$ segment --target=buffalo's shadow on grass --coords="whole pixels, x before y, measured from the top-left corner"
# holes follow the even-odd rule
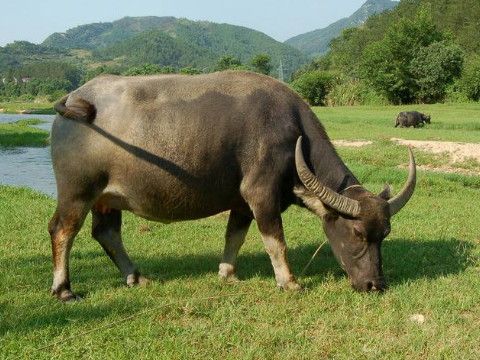
[[[392,239],[384,242],[382,249],[385,275],[390,286],[421,278],[434,279],[441,276],[463,272],[472,263],[472,255],[473,245],[466,241],[452,238],[448,240],[444,239],[439,240],[419,241],[400,239]],[[163,281],[167,281],[185,277],[189,278],[202,276],[208,273],[216,273],[220,259],[220,254],[206,254],[200,255],[188,254],[179,256],[162,256],[136,257],[136,262],[142,272],[151,278]],[[245,280],[254,277],[273,278],[273,270],[267,254],[263,252],[240,254],[237,265],[239,278]],[[337,278],[346,277],[335,259],[330,247],[325,245],[310,266],[305,275],[313,278],[313,285],[322,281],[326,274],[330,274]],[[288,248],[288,256],[293,272],[298,276],[317,248],[312,244]]]
[[[390,287],[420,278],[434,279],[441,276],[462,273],[473,261],[473,245],[467,241],[455,239],[445,240],[417,241],[401,239],[393,239],[385,242],[383,248],[384,270]],[[60,327],[68,326],[71,322],[89,322],[102,319],[113,313],[128,315],[145,307],[141,300],[130,299],[128,306],[120,297],[94,307],[82,305],[78,306],[66,306],[59,304],[46,305],[29,316],[17,318],[0,327],[0,336],[7,331],[20,332],[46,327],[54,325]],[[208,274],[215,274],[218,268],[219,254],[188,254],[176,256],[134,256],[135,261],[142,272],[153,280],[166,282],[181,279],[201,278]],[[95,283],[100,284],[103,289],[107,286],[124,286],[120,276],[113,265],[105,266],[109,261],[100,249],[97,251],[74,251],[72,255],[72,284],[74,291],[81,288],[91,293],[95,291]],[[329,246],[324,246],[307,272],[305,276],[309,277],[309,287],[321,286],[327,274],[338,279],[345,278],[344,274],[334,258]],[[273,273],[268,256],[264,252],[240,254],[238,276],[247,282],[250,277],[270,278],[274,287]],[[317,247],[312,243],[289,248],[289,257],[294,273],[298,275]],[[50,277],[50,256],[38,255],[33,257],[19,257],[10,264],[14,269],[25,268],[26,263],[32,264],[43,277]],[[0,306],[1,312],[14,311],[5,303]],[[25,274],[24,282],[31,282],[31,274]],[[38,284],[30,284],[35,288],[28,291],[38,291]]]

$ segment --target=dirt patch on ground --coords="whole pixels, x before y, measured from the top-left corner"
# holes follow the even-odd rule
[[[441,141],[430,141],[408,140],[393,138],[391,140],[399,144],[410,146],[431,153],[445,156],[448,164],[438,166],[434,166],[430,164],[424,164],[416,166],[420,169],[430,171],[449,173],[454,173],[468,175],[480,175],[480,167],[475,166],[471,169],[461,167],[467,162],[471,162],[480,164],[480,144],[476,143],[464,143]]]
[[[335,146],[348,147],[360,147],[368,145],[370,145],[374,142],[370,141],[363,141],[357,140],[359,141],[340,140],[333,140],[332,142]]]
[[[480,162],[480,144],[474,143],[459,143],[455,142],[433,141],[403,140],[405,139],[392,138],[391,140],[402,145],[406,145],[436,154],[448,154],[452,162],[460,162],[472,159]]]

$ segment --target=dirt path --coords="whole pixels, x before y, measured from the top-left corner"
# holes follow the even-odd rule
[[[335,146],[350,147],[360,147],[372,144],[374,142],[370,141],[364,141],[358,140],[354,141],[346,140],[333,140],[332,142]]]
[[[451,162],[460,162],[472,159],[480,162],[480,144],[476,143],[463,143],[440,141],[430,141],[408,140],[393,138],[391,140],[402,145],[406,145],[436,154],[443,154],[445,153],[449,154]]]
[[[454,173],[468,175],[474,175],[478,176],[480,173],[480,165],[467,169],[460,165],[463,162],[472,160],[480,164],[480,143],[466,143],[442,141],[430,141],[408,140],[397,138],[391,138],[390,140],[395,143],[412,147],[424,151],[439,155],[444,155],[447,164],[438,166],[438,165],[425,164],[417,165],[419,169],[430,171],[448,173]],[[367,141],[357,140],[353,141],[347,140],[336,140],[332,141],[335,146],[346,147],[360,147],[372,144],[372,141]]]

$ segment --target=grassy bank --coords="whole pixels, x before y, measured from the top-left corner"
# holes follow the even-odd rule
[[[15,147],[25,146],[32,147],[39,147],[48,145],[49,134],[47,131],[33,127],[32,125],[37,125],[42,123],[44,121],[37,119],[18,120],[17,122],[0,124],[0,148]]]
[[[48,102],[0,102],[0,113],[7,113],[16,114],[20,113],[31,114],[55,114],[52,103]]]
[[[428,359],[478,359],[480,355],[480,248],[479,225],[480,177],[419,171],[416,191],[411,201],[392,221],[392,232],[383,245],[384,269],[390,288],[384,295],[354,293],[328,246],[324,246],[301,282],[308,289],[299,295],[276,291],[271,266],[254,224],[239,257],[239,276],[243,281],[232,286],[218,282],[216,272],[222,249],[227,218],[223,215],[197,221],[169,224],[152,223],[125,212],[123,232],[125,245],[142,272],[155,281],[146,288],[127,289],[114,266],[90,235],[90,217],[75,242],[72,252],[71,277],[74,290],[84,296],[84,301],[73,304],[60,304],[48,294],[51,280],[50,242],[46,228],[55,207],[54,200],[25,189],[0,187],[0,261],[3,270],[0,285],[0,358],[133,358],[247,358]],[[407,163],[406,149],[384,140],[392,137],[479,140],[478,130],[473,129],[475,107],[445,108],[441,106],[423,109],[433,114],[431,129],[393,129],[393,116],[399,107],[315,109],[334,139],[358,139],[375,140],[372,145],[354,149],[341,147],[339,153],[367,187],[377,193],[387,181],[398,191],[408,174],[397,165]],[[283,216],[289,251],[289,261],[298,275],[324,236],[319,220],[304,210],[292,206]],[[416,151],[418,162],[438,161],[428,154]],[[369,125],[368,132],[359,122]]]

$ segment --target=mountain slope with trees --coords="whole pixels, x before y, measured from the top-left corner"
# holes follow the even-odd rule
[[[480,22],[480,2],[476,0],[402,0],[394,10],[370,17],[362,27],[346,29],[341,36],[331,41],[331,51],[315,60],[298,72],[294,77],[301,77],[305,73],[326,71],[334,77],[336,81],[331,85],[326,103],[341,105],[372,103],[429,103],[445,101],[477,101],[480,97]]]
[[[371,16],[392,9],[397,6],[398,2],[389,0],[368,0],[354,13],[350,16],[337,21],[324,28],[298,35],[285,41],[285,43],[290,45],[298,49],[309,56],[317,56],[325,53],[328,51],[331,40],[339,36],[344,29],[357,27],[365,23],[365,21]]]

